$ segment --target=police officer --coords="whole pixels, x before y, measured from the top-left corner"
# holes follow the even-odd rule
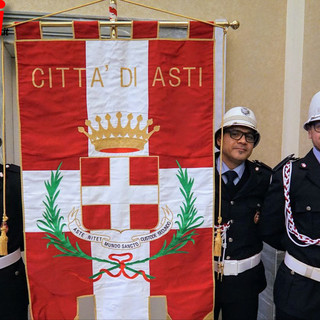
[[[296,161],[291,161],[284,165],[280,165],[278,169],[273,176],[271,184],[265,200],[264,209],[262,213],[260,226],[263,239],[272,246],[277,249],[285,251],[285,257],[278,270],[274,286],[274,299],[276,307],[276,319],[300,319],[320,319],[320,162],[320,91],[312,98],[309,109],[309,119],[305,122],[304,127],[313,143],[313,147],[305,157]]]
[[[254,113],[250,109],[243,107],[234,107],[224,114],[221,128],[215,132],[215,143],[220,152],[216,154],[215,208],[215,259],[214,263],[215,269],[215,319],[218,319],[221,310],[223,320],[253,320],[257,318],[258,304],[258,295],[266,286],[264,269],[261,259],[262,242],[259,236],[257,226],[262,203],[270,181],[271,169],[260,162],[252,162],[248,160],[254,148],[259,142],[260,138]]]
[[[15,165],[6,165],[5,171],[6,173],[6,216],[8,217],[7,224],[7,231],[6,235],[8,239],[7,246],[7,255],[0,256],[0,320],[18,319],[21,320],[28,319],[28,295],[25,268],[21,255],[23,248],[23,229],[22,212],[21,195],[20,168]],[[1,222],[3,215],[3,186],[4,168],[0,164],[0,216]]]

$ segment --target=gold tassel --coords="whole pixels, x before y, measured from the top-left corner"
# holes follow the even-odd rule
[[[217,229],[217,234],[214,241],[214,256],[219,257],[221,256],[222,242],[221,233],[221,229]]]
[[[1,227],[0,244],[0,255],[3,256],[7,255],[8,253],[8,238],[6,234],[7,234],[8,229],[7,222],[8,218],[4,212],[3,217],[3,221]]]

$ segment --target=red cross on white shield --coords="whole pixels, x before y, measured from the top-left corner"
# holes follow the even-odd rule
[[[144,229],[149,230],[157,227],[159,216],[158,210],[159,192],[158,157],[105,157],[101,158],[81,158],[80,162],[81,166],[81,190],[82,212],[82,222],[84,227],[89,230],[104,230],[111,229],[121,231],[131,229]]]

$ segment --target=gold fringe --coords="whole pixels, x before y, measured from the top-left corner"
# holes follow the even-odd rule
[[[7,255],[8,253],[8,238],[6,234],[7,234],[7,230],[8,230],[6,221],[8,220],[8,217],[7,217],[4,212],[3,218],[3,222],[1,227],[0,244],[0,255],[3,256]]]

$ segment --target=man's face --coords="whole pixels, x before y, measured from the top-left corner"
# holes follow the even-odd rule
[[[248,136],[246,140],[245,134],[249,133],[254,135],[254,131],[252,129],[242,126],[233,126],[228,128],[224,129],[223,143],[221,152],[223,160],[230,169],[232,169],[238,166],[247,159],[251,154],[253,150],[254,142],[248,142]],[[239,139],[235,139],[230,136],[240,136],[239,132],[243,133],[242,137]],[[221,148],[221,136],[217,139],[217,143]]]
[[[309,139],[311,139],[314,146],[320,151],[320,121],[315,121],[317,122],[313,122],[309,127],[308,131],[308,135]]]

